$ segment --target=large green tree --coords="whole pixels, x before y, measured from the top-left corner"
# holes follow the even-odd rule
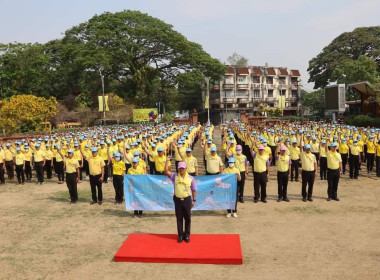
[[[327,46],[323,49],[321,53],[309,61],[308,71],[310,76],[309,82],[314,82],[315,84],[314,89],[323,88],[332,82],[336,82],[337,76],[334,74],[334,70],[342,65],[347,65],[350,63],[354,63],[362,55],[373,59],[377,66],[378,71],[380,64],[380,26],[375,26],[373,27],[360,27],[351,32],[347,32],[343,33],[337,37]]]
[[[320,89],[312,92],[308,92],[304,90],[301,90],[301,96],[300,101],[305,112],[305,109],[309,111],[312,114],[316,116],[324,117],[325,108],[324,93],[324,89]]]

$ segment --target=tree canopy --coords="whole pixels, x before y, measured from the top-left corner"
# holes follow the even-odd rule
[[[380,26],[376,26],[372,27],[360,27],[351,32],[347,32],[343,33],[334,39],[329,45],[324,48],[320,54],[310,60],[308,70],[310,77],[309,82],[314,82],[315,84],[314,89],[323,88],[332,82],[334,82],[339,78],[338,76],[344,68],[345,71],[360,58],[359,65],[362,65],[367,63],[371,64],[371,72],[367,74],[360,71],[353,75],[350,73],[344,73],[347,77],[350,76],[355,77],[359,80],[368,78],[373,75],[373,64],[360,57],[364,56],[371,59],[377,66],[376,72],[378,72],[380,68]]]
[[[248,58],[245,57],[240,55],[235,52],[232,55],[227,58],[227,61],[229,65],[242,66],[247,66],[248,64]]]
[[[8,98],[14,94],[28,93],[46,97],[51,96],[61,99],[70,94],[98,95],[101,91],[101,82],[100,75],[104,76],[106,91],[115,93],[140,107],[153,106],[159,101],[165,102],[168,108],[176,109],[176,98],[178,94],[178,77],[189,72],[195,72],[202,76],[217,77],[224,74],[225,66],[205,52],[199,44],[189,41],[181,34],[174,30],[172,26],[158,19],[137,11],[124,10],[120,12],[112,13],[107,12],[100,15],[96,15],[87,21],[73,27],[65,32],[63,38],[51,41],[45,44],[14,44],[0,45],[0,85],[2,97]],[[197,97],[201,98],[201,90]]]

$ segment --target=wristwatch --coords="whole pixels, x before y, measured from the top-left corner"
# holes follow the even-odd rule
[[[193,198],[193,202],[196,202],[195,198],[194,200]]]

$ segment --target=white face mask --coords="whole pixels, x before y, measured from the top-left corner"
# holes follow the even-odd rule
[[[267,143],[263,143],[264,146],[267,146]]]
[[[234,167],[234,163],[229,163],[229,167],[232,167],[230,168]]]
[[[239,150],[240,151],[237,151],[235,152],[239,155],[243,152]]]
[[[115,159],[116,161],[120,161],[120,157],[116,157]]]
[[[357,146],[358,144],[359,143],[354,143],[354,146]]]
[[[182,144],[178,144],[178,147],[182,147]]]

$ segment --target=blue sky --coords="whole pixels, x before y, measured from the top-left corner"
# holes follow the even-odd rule
[[[16,42],[37,42],[44,43],[50,40],[62,37],[62,33],[69,28],[87,20],[95,14],[100,14],[106,11],[114,12],[126,9],[142,11],[173,25],[174,29],[180,32],[190,40],[201,44],[207,52],[216,58],[224,60],[234,52],[247,57],[250,65],[263,65],[267,62],[271,66],[284,66],[301,71],[303,85],[305,89],[311,90],[314,85],[307,83],[308,78],[307,69],[309,60],[316,55],[339,34],[350,31],[359,26],[369,26],[380,25],[378,14],[380,10],[380,0],[282,0],[193,0],[189,1],[173,0],[107,0],[49,0],[0,0],[0,43]]]

